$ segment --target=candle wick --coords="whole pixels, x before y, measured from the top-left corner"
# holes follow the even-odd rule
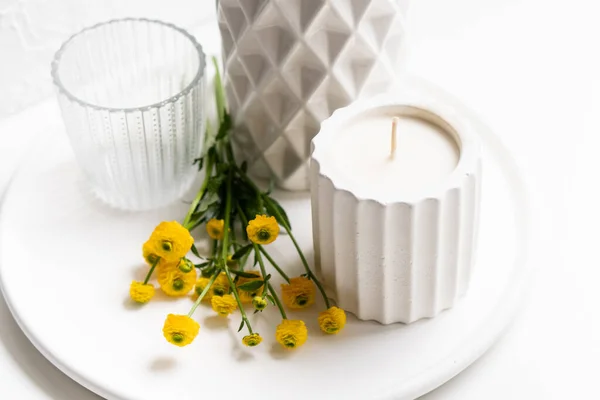
[[[395,116],[392,120],[391,141],[391,146],[390,157],[393,161],[395,158],[396,151],[397,145],[397,127],[399,122],[399,118]]]

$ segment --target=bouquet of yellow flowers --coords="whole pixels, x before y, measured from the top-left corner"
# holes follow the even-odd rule
[[[226,109],[224,93],[216,59],[212,59],[216,69],[215,94],[218,116],[218,127],[216,135],[209,139],[208,149],[203,157],[196,160],[199,170],[205,170],[204,180],[182,223],[174,221],[160,223],[143,246],[143,258],[150,267],[145,280],[131,282],[130,297],[138,303],[147,303],[155,295],[155,287],[148,282],[154,274],[161,289],[167,296],[188,296],[191,292],[195,302],[187,315],[168,314],[163,329],[163,334],[168,341],[178,346],[185,346],[191,343],[199,333],[200,325],[192,317],[201,302],[208,302],[218,315],[226,317],[239,309],[241,322],[238,332],[245,328],[249,333],[242,338],[242,343],[250,347],[260,345],[262,336],[253,330],[244,306],[250,303],[256,312],[261,312],[270,304],[278,309],[282,319],[275,331],[275,338],[285,349],[293,349],[305,344],[309,333],[303,320],[288,320],[285,309],[304,309],[314,304],[317,290],[323,298],[327,309],[318,315],[319,326],[326,334],[338,334],[347,322],[344,310],[331,305],[320,282],[311,269],[293,234],[288,216],[283,208],[271,195],[271,189],[263,191],[247,176],[247,164],[238,165],[234,158],[229,136],[232,126],[231,118]],[[303,275],[290,278],[268,253],[267,246],[277,240],[281,228],[285,231],[294,245],[305,270]],[[196,248],[190,232],[203,225],[212,242],[212,250],[209,256],[203,257]],[[284,279],[279,295],[272,284],[268,266]],[[190,252],[201,259],[201,263],[195,264],[185,256]],[[244,268],[252,255],[254,261],[251,268]]]

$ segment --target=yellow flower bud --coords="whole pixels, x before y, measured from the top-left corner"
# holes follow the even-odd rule
[[[188,316],[169,314],[165,322],[163,329],[163,334],[167,341],[180,347],[186,346],[192,342],[198,334],[200,328],[199,324]]]
[[[173,296],[175,297],[187,295],[195,286],[196,282],[196,273],[195,268],[191,271],[186,273],[182,272],[179,267],[179,260],[175,263],[171,264],[160,264],[157,270],[157,280],[163,292],[169,296]]]
[[[340,332],[344,327],[346,323],[346,315],[343,309],[333,306],[327,310],[320,313],[318,318],[318,322],[321,329],[324,333],[331,334],[336,334]]]
[[[221,240],[223,239],[224,229],[224,220],[220,219],[218,220],[214,218],[213,218],[207,222],[206,227],[207,232],[210,237],[215,240]]]
[[[182,271],[183,273],[187,273],[192,271],[195,267],[193,263],[189,260],[186,258],[182,258],[178,266],[181,272]]]
[[[254,333],[250,335],[248,335],[243,337],[242,342],[245,345],[249,347],[254,347],[258,345],[262,342],[262,338],[258,333]]]
[[[283,301],[286,306],[292,309],[300,309],[308,307],[314,303],[316,290],[314,283],[306,277],[296,277],[291,279],[289,284],[281,284],[282,296]]]
[[[263,298],[259,296],[255,296],[252,301],[253,306],[255,310],[261,311],[265,309],[266,308],[268,304],[266,300]]]
[[[149,284],[145,284],[141,282],[133,281],[130,286],[130,295],[131,299],[138,303],[146,303],[151,300],[155,293],[155,289],[153,285]]]
[[[308,336],[308,332],[304,322],[300,320],[291,320],[285,319],[277,326],[276,333],[276,339],[284,348],[292,350],[303,345],[306,341]]]
[[[169,263],[177,262],[189,252],[192,246],[194,241],[188,230],[176,221],[170,222],[162,222],[155,228],[147,242],[143,246],[143,251],[144,257],[151,265],[158,257]]]
[[[257,244],[265,245],[274,242],[279,234],[280,228],[274,216],[267,217],[266,215],[256,215],[255,219],[251,220],[246,228],[246,230],[249,240]]]
[[[216,312],[221,316],[225,317],[234,312],[237,308],[237,302],[233,295],[227,294],[223,296],[216,296],[212,297],[211,301],[212,309]]]

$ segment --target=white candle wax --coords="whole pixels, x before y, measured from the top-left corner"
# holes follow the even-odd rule
[[[353,191],[369,194],[370,199],[421,195],[443,183],[457,166],[460,155],[459,147],[448,127],[444,128],[414,113],[407,115],[406,111],[389,107],[370,110],[347,121],[339,127],[328,149],[327,157],[335,171],[335,176],[345,181],[345,187]],[[391,141],[392,121],[394,117],[398,117],[397,144],[394,157],[391,157]],[[435,116],[428,114],[432,120]]]

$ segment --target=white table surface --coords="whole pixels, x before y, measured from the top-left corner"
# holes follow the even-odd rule
[[[600,389],[594,380],[600,370],[600,289],[600,266],[597,255],[600,244],[600,29],[597,19],[600,9],[596,2],[583,0],[415,0],[411,6],[409,29],[411,36],[410,70],[433,81],[452,92],[481,114],[502,137],[514,153],[530,183],[536,208],[539,212],[539,239],[544,243],[545,253],[535,255],[538,270],[527,302],[510,330],[486,355],[453,380],[423,398],[427,400],[563,399],[600,398]],[[90,400],[98,398],[66,377],[41,356],[23,335],[0,297],[0,399],[41,399]],[[20,160],[24,159],[27,145],[57,120],[57,106],[50,100],[0,123],[0,193]]]

